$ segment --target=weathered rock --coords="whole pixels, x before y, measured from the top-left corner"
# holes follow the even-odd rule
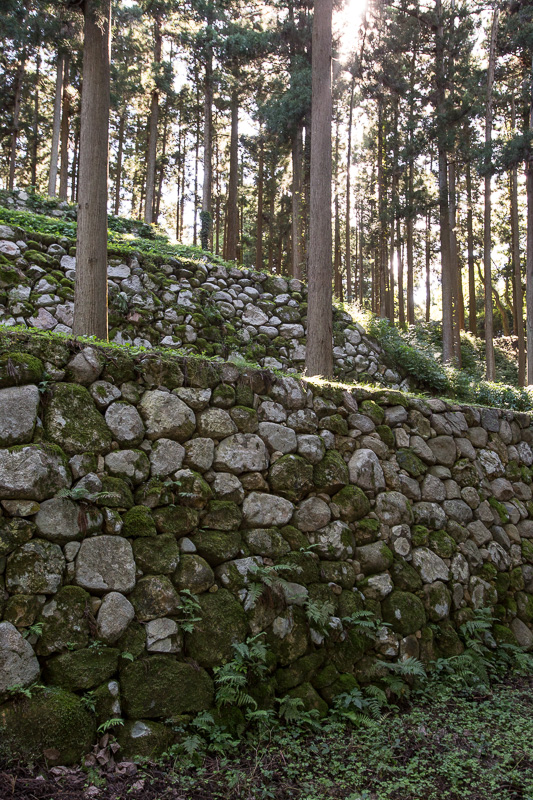
[[[256,492],[252,492],[245,499],[243,505],[243,510],[244,520],[247,527],[263,527],[282,526],[287,524],[291,519],[294,509],[294,505],[288,500],[281,497]]]
[[[412,552],[412,563],[419,572],[422,579],[425,583],[432,583],[437,580],[448,581],[449,577],[449,569],[443,560],[437,554],[425,547],[415,548]]]
[[[172,579],[174,584],[179,591],[187,589],[194,594],[200,594],[209,590],[214,583],[215,579],[213,571],[205,559],[198,555],[194,554],[182,554],[180,560],[178,567],[175,572]]]
[[[184,447],[178,442],[164,438],[160,438],[154,442],[150,455],[151,475],[156,476],[165,477],[169,475],[182,467],[186,451]]]
[[[105,457],[105,465],[110,475],[124,479],[128,479],[135,485],[140,483],[146,480],[150,473],[150,463],[145,453],[141,450],[118,450],[107,454]]]
[[[329,450],[321,461],[315,465],[313,472],[313,480],[317,490],[329,494],[331,494],[339,490],[350,482],[350,478],[348,468],[342,456],[336,450]]]
[[[313,487],[313,467],[304,459],[296,455],[287,455],[280,458],[271,466],[269,476],[270,484],[274,493],[294,502],[300,500],[308,494]]]
[[[185,640],[187,653],[202,667],[213,667],[233,657],[233,645],[244,641],[248,630],[248,626],[245,613],[240,603],[226,589],[220,589],[214,594],[208,593],[200,596],[199,601],[201,609],[199,613],[201,620],[195,626],[192,633],[186,634]]]
[[[71,483],[71,475],[66,458],[60,449],[49,445],[32,444],[0,451],[0,498],[17,499],[27,499],[41,501],[50,497],[60,489],[69,487]]]
[[[97,617],[97,633],[99,638],[107,644],[114,644],[123,634],[134,617],[135,611],[129,600],[123,594],[113,591],[105,595],[100,606]]]
[[[60,587],[65,567],[65,560],[60,547],[45,540],[35,539],[16,549],[7,559],[6,574],[6,586],[10,592],[25,594],[55,594]]]
[[[102,516],[100,512],[92,509],[82,511],[78,505],[68,498],[55,497],[41,503],[39,510],[35,518],[35,523],[39,533],[42,537],[58,544],[63,544],[79,538],[98,529],[102,521]]]
[[[83,540],[76,559],[75,579],[77,584],[91,592],[98,593],[113,591],[124,593],[130,592],[135,587],[135,565],[131,545],[124,537],[106,535],[102,535]]]
[[[260,422],[258,428],[258,432],[261,437],[266,443],[271,453],[275,451],[287,454],[296,451],[297,447],[297,440],[296,433],[291,428],[272,422]]]
[[[378,458],[372,450],[366,449],[360,449],[353,454],[348,464],[350,481],[361,488],[366,491],[375,493],[379,490],[385,488],[385,480],[382,468]]]
[[[143,440],[145,431],[143,422],[135,406],[123,401],[119,401],[111,404],[108,408],[105,415],[105,420],[109,429],[112,433],[115,440],[121,445],[135,447],[139,445]]]
[[[103,368],[104,360],[94,348],[86,347],[71,359],[67,366],[67,380],[86,386],[88,386],[99,378]]]
[[[97,686],[112,676],[118,670],[119,649],[102,646],[61,653],[47,660],[45,670],[45,678],[50,684],[70,690],[87,690]]]
[[[89,630],[87,614],[89,607],[90,595],[79,587],[71,586],[63,586],[55,595],[42,609],[40,620],[43,629],[36,646],[39,655],[44,656],[70,648],[82,648],[87,645]]]
[[[4,699],[8,688],[13,686],[26,687],[32,684],[38,677],[40,670],[39,663],[31,646],[10,622],[0,622],[0,699]]]
[[[323,528],[309,534],[309,539],[312,544],[316,545],[315,550],[321,557],[327,560],[345,560],[352,557],[354,552],[354,536],[349,526],[339,520],[336,520]]]
[[[130,597],[133,606],[138,619],[143,622],[169,615],[177,614],[181,604],[180,597],[167,576],[146,576],[138,581]]]
[[[238,475],[244,472],[252,472],[261,471],[267,468],[269,463],[269,456],[263,440],[258,435],[238,433],[230,436],[220,442],[215,451],[214,467],[219,470],[227,471]]]
[[[120,682],[121,686],[121,696],[125,711],[131,719],[139,718],[152,719],[175,717],[187,713],[196,713],[209,708],[212,704],[214,691],[212,680],[205,671],[189,664],[177,662],[173,657],[162,655],[154,655],[140,661],[129,664],[122,670]]]
[[[208,438],[195,438],[185,443],[185,464],[193,469],[201,472],[205,472],[211,468],[214,458],[214,443],[212,439]]]
[[[411,524],[413,521],[413,512],[410,504],[406,497],[398,492],[385,492],[378,495],[376,502],[376,513],[380,520],[385,524],[391,526],[403,524]]]
[[[423,604],[417,596],[409,592],[396,590],[391,593],[383,600],[382,605],[383,618],[387,622],[392,625],[392,629],[403,636],[415,633],[426,625],[426,617]]]
[[[361,570],[365,575],[381,572],[388,569],[393,562],[393,554],[384,541],[378,541],[373,543],[356,548],[355,555],[360,564]]]
[[[140,413],[145,421],[147,438],[151,440],[166,438],[181,442],[185,440],[194,432],[196,425],[195,413],[176,395],[158,390],[146,391],[139,405]]]
[[[0,389],[0,446],[5,447],[16,444],[23,444],[31,442],[37,418],[37,413],[39,402],[39,392],[37,386],[32,385]]]
[[[59,383],[54,386],[49,402],[46,407],[44,423],[48,438],[70,455],[87,452],[104,453],[110,449],[112,439],[111,434],[87,389],[76,384]]]
[[[330,522],[331,516],[331,512],[327,503],[317,497],[312,497],[302,502],[299,506],[294,516],[295,524],[300,530],[305,532],[314,531],[324,527]]]

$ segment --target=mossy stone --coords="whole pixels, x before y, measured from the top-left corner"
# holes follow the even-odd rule
[[[276,528],[257,528],[244,531],[243,536],[245,542],[252,554],[267,557],[276,560],[282,559],[289,551],[289,545]]]
[[[292,551],[283,557],[283,563],[292,568],[282,571],[282,577],[286,580],[305,585],[313,583],[318,583],[320,579],[319,572],[319,560],[310,552]]]
[[[12,386],[18,386],[30,384],[37,384],[43,379],[44,369],[42,361],[29,353],[15,351],[0,355],[0,388],[4,388]]]
[[[336,667],[329,661],[325,665],[312,680],[312,686],[319,691],[326,687],[331,686],[338,678],[340,674]]]
[[[204,558],[210,566],[214,567],[237,557],[242,547],[242,541],[241,534],[237,531],[228,531],[200,530],[193,538],[198,554]]]
[[[139,621],[144,622],[163,617],[177,614],[181,603],[179,595],[167,576],[161,575],[149,575],[139,579],[129,598],[134,608]]]
[[[371,400],[364,400],[359,406],[359,412],[369,417],[373,421],[376,426],[383,424],[385,417],[385,413],[381,407],[378,404]]]
[[[364,603],[359,592],[347,590],[343,590],[338,599],[338,616],[342,619],[349,617],[363,609]]]
[[[26,762],[46,759],[47,763],[68,765],[77,763],[92,747],[96,732],[96,721],[94,716],[87,711],[81,699],[75,695],[58,688],[48,687],[28,697],[17,699],[9,702],[0,707],[0,754],[6,759],[18,758]]]
[[[242,376],[238,378],[235,388],[235,401],[237,405],[243,406],[249,408],[253,408],[254,394],[251,384],[247,382],[246,377]]]
[[[215,594],[207,593],[199,597],[200,610],[199,615],[201,619],[195,624],[193,632],[185,635],[186,653],[203,667],[213,667],[231,660],[234,654],[233,645],[244,641],[248,632],[248,625],[246,615],[243,608],[230,592],[224,589],[219,589]]]
[[[213,388],[220,383],[220,368],[218,365],[200,358],[190,358],[183,362],[184,372],[184,385],[196,388]]]
[[[479,476],[475,466],[469,459],[465,458],[457,460],[452,468],[452,477],[459,485],[462,489],[468,486],[477,486],[479,482]]]
[[[366,494],[358,487],[352,485],[348,485],[343,488],[332,497],[332,502],[338,506],[341,519],[346,522],[353,522],[361,519],[369,513],[370,509],[370,502]]]
[[[208,504],[207,509],[202,519],[202,527],[205,528],[226,531],[232,531],[237,530],[240,526],[242,518],[242,514],[241,510],[237,504],[231,501],[219,500],[211,500]]]
[[[456,543],[452,537],[442,530],[438,530],[430,533],[428,539],[429,546],[436,554],[442,558],[451,558],[455,553],[457,549]]]
[[[384,620],[392,625],[393,630],[404,636],[415,633],[426,625],[426,616],[424,606],[420,599],[414,594],[400,590],[395,590],[383,600],[381,605]]]
[[[411,531],[411,536],[412,546],[415,547],[426,546],[429,541],[429,536],[430,532],[428,528],[422,525],[413,525]]]
[[[35,621],[42,607],[43,603],[37,595],[23,594],[16,594],[10,596],[7,600],[3,612],[3,620],[9,622],[18,628],[30,627]],[[3,585],[0,591],[3,595]]]
[[[509,574],[509,584],[511,589],[515,591],[524,589],[524,579],[523,572],[521,567],[515,567]]]
[[[287,666],[306,654],[309,646],[309,631],[307,619],[303,609],[296,606],[290,606],[275,619],[267,634],[266,643],[281,666]]]
[[[430,622],[437,622],[448,617],[450,613],[451,603],[451,594],[446,585],[440,581],[424,585],[424,596],[425,604],[428,614]]]
[[[438,657],[448,658],[459,655],[463,652],[464,646],[459,636],[452,623],[448,619],[438,623],[434,642],[435,644],[435,652]]]
[[[132,656],[134,659],[139,657],[145,652],[146,646],[146,628],[137,621],[133,621],[115,644],[120,650],[122,655],[126,653]]]
[[[359,686],[357,681],[353,675],[349,673],[343,673],[331,684],[320,691],[320,694],[326,703],[331,706],[338,695],[347,693],[348,694]]]
[[[425,474],[428,468],[414,452],[409,448],[400,448],[396,454],[397,461],[400,468],[405,470],[411,477],[417,478]]]
[[[156,526],[150,509],[143,505],[139,506],[134,506],[127,511],[123,516],[123,522],[122,535],[128,538],[147,537],[155,537],[157,534]]]
[[[369,638],[359,633],[355,629],[347,630],[345,641],[337,642],[328,645],[328,657],[334,667],[340,672],[353,672],[355,665],[359,663],[362,658],[371,645]]]
[[[212,496],[212,491],[209,485],[200,474],[192,470],[185,469],[180,471],[175,492],[176,498],[180,505],[199,509],[204,507]]]
[[[37,655],[44,656],[66,649],[80,649],[86,647],[89,635],[89,625],[87,613],[89,608],[90,596],[83,588],[75,586],[63,586],[44,608],[39,621],[43,624],[42,631],[36,646]]]
[[[351,589],[355,583],[355,572],[351,563],[343,561],[322,561],[320,565],[320,575],[323,582],[330,583],[334,583],[340,586],[344,589]]]
[[[160,758],[163,753],[167,752],[176,737],[171,728],[162,723],[151,720],[127,720],[125,724],[114,732],[120,748],[120,755],[123,760],[135,759],[140,757],[154,761]]]
[[[314,484],[317,490],[330,494],[337,492],[350,483],[348,466],[340,454],[334,450],[329,450],[321,461],[314,466],[313,473]]]
[[[344,436],[348,436],[348,426],[346,420],[339,414],[332,414],[334,415],[323,417],[320,421],[320,427],[337,435]]]
[[[127,664],[122,670],[120,676],[121,697],[125,713],[131,718],[156,719],[161,718],[165,719],[175,717],[182,714],[199,712],[208,709],[213,701],[213,682],[205,670],[187,663],[179,662],[172,657],[161,655],[155,655]]]
[[[414,592],[418,590],[422,587],[422,581],[418,573],[411,564],[401,559],[395,559],[390,569],[392,579],[394,584],[397,589],[408,592]]]
[[[125,509],[131,509],[134,505],[134,499],[130,488],[126,482],[120,478],[105,475],[102,479],[101,498],[96,499],[97,505],[103,507]]]
[[[283,693],[305,682],[310,682],[322,665],[326,656],[324,650],[318,650],[299,659],[285,668],[281,668],[276,671],[275,676],[278,689]]]
[[[291,525],[286,525],[279,531],[290,547],[291,551],[305,550],[309,545],[308,539],[306,537],[299,529]]]
[[[510,587],[510,575],[506,573],[499,572],[495,579],[495,586],[498,596],[499,601],[503,601],[506,597]]]
[[[173,497],[169,487],[160,477],[152,477],[136,489],[134,496],[136,505],[143,505],[149,508],[156,508],[160,506],[164,506],[172,503]]]
[[[178,364],[174,358],[162,357],[159,353],[143,360],[140,374],[144,382],[148,386],[164,386],[171,390],[181,387],[184,383],[184,376]]]
[[[63,653],[47,660],[45,668],[45,678],[48,683],[70,690],[86,690],[97,686],[117,672],[120,651],[116,648],[112,648],[99,645],[70,652]]]
[[[0,519],[0,557],[7,556],[18,547],[31,540],[35,532],[36,528],[35,524],[26,519],[21,518],[5,519]]]
[[[375,542],[379,538],[380,528],[380,524],[377,519],[369,518],[365,518],[356,521],[355,528],[355,541],[357,546],[361,546]]]
[[[278,459],[269,470],[269,480],[272,491],[289,500],[296,502],[300,500],[308,494],[313,489],[313,466],[300,456],[289,454]]]
[[[97,410],[90,394],[85,387],[70,383],[55,384],[52,391],[50,400],[46,407],[44,418],[44,424],[46,435],[51,442],[60,446],[69,456],[89,451],[98,454],[106,453],[111,449],[112,436],[102,416]]]
[[[249,408],[241,405],[239,405],[232,408],[230,412],[231,417],[240,432],[245,433],[256,433],[259,424],[257,412],[253,408]]]
[[[521,544],[521,550],[523,559],[528,563],[533,564],[533,541],[526,539],[522,539]]]
[[[168,575],[173,573],[178,565],[180,557],[179,549],[174,535],[170,534],[161,534],[153,538],[138,538],[134,540],[132,545],[135,561],[137,565],[144,573]]]
[[[179,591],[188,590],[194,594],[200,594],[210,589],[216,580],[213,571],[205,559],[196,554],[181,554],[180,562],[172,578],[174,584]]]
[[[328,711],[328,707],[326,703],[315,690],[311,684],[307,682],[291,690],[287,693],[290,698],[302,700],[304,711],[310,711],[314,710],[318,711],[318,715],[321,719],[326,716]]]
[[[94,705],[94,712],[96,717],[96,721],[98,726],[104,723],[108,720],[120,716],[119,703],[119,686],[116,680],[105,681],[105,682],[90,692],[89,697]]]
[[[492,496],[488,498],[489,505],[497,512],[499,517],[502,524],[506,524],[510,522],[509,514],[504,504],[498,501],[495,497]]]
[[[154,518],[157,530],[161,533],[170,533],[179,538],[188,534],[198,526],[199,514],[195,509],[176,505],[171,505],[164,507],[156,508],[153,513]]]
[[[531,623],[533,620],[533,595],[526,592],[521,591],[516,593],[515,598],[517,606],[517,613],[519,618],[526,623]]]
[[[229,408],[233,406],[235,402],[235,390],[231,385],[222,383],[214,388],[211,398],[211,404],[216,407],[223,408]]]
[[[497,623],[493,625],[492,632],[494,637],[496,641],[499,645],[503,644],[507,644],[512,645],[516,647],[518,644],[517,640],[514,634],[511,629],[504,625]]]
[[[117,347],[113,349],[112,357],[107,359],[101,378],[119,386],[124,383],[131,382],[136,379],[135,364],[132,356]]]

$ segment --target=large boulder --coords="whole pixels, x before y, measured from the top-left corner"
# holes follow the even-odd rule
[[[0,389],[0,446],[4,447],[16,444],[23,444],[31,442],[37,418],[37,411],[39,403],[39,392],[37,386],[33,385],[18,386]]]
[[[57,593],[42,609],[40,621],[43,627],[36,648],[39,655],[44,656],[70,648],[82,648],[87,645],[89,634],[89,626],[87,613],[90,606],[90,595],[80,587],[72,586],[63,586]]]
[[[175,717],[188,713],[196,713],[207,709],[212,705],[214,692],[212,680],[204,670],[190,664],[178,662],[172,657],[161,655],[155,655],[127,665],[122,671],[120,681],[122,703],[126,714],[131,718],[153,719]]]
[[[131,544],[124,537],[109,535],[102,535],[83,540],[76,559],[75,578],[77,584],[91,592],[100,593],[115,591],[127,593],[135,587],[135,564]]]
[[[223,439],[216,448],[214,463],[215,469],[231,472],[238,475],[244,472],[252,472],[265,470],[268,466],[269,462],[268,452],[265,444],[261,438],[255,434],[239,433]]]
[[[294,510],[293,503],[284,498],[257,492],[252,492],[245,499],[243,505],[243,510],[244,520],[247,527],[261,527],[282,526],[287,524],[291,518]]]
[[[66,564],[61,548],[57,545],[44,540],[34,539],[18,548],[8,557],[6,569],[6,587],[11,593],[30,594],[55,594],[60,587]]]
[[[147,438],[151,440],[165,438],[181,442],[185,441],[194,431],[196,427],[196,420],[194,412],[177,396],[160,390],[146,391],[139,405],[140,413],[145,421]]]
[[[10,622],[0,622],[0,700],[5,696],[8,689],[15,686],[26,687],[32,684],[38,677],[40,670],[39,663],[31,646]]]
[[[244,609],[227,589],[219,589],[215,594],[208,593],[200,596],[199,601],[201,609],[199,613],[200,621],[194,624],[194,630],[186,635],[186,648],[188,655],[203,667],[211,668],[230,660],[234,654],[233,645],[244,641],[248,631],[248,625]]]
[[[84,535],[92,533],[99,528],[102,522],[102,516],[100,512],[92,509],[82,511],[78,505],[67,498],[54,497],[42,503],[35,518],[35,522],[38,532],[42,537],[58,544],[63,544],[80,538]]]
[[[350,481],[364,490],[368,492],[375,493],[386,486],[383,470],[375,453],[369,449],[360,449],[353,454],[348,464]]]
[[[27,499],[41,501],[47,499],[63,488],[69,487],[72,480],[67,460],[61,450],[54,446],[39,444],[33,444],[0,450],[0,499]]]
[[[111,447],[112,437],[103,417],[96,408],[93,400],[86,387],[68,383],[57,383],[51,393],[51,397],[46,407],[44,423],[46,432],[49,440],[58,445],[69,455],[87,452],[100,453],[108,452]]]

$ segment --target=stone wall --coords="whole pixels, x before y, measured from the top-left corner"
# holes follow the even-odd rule
[[[110,338],[117,343],[146,347],[161,346],[228,359],[246,359],[268,369],[282,369],[288,372],[303,371],[305,361],[307,286],[302,282],[247,269],[230,268],[204,260],[169,258],[167,262],[132,254],[110,259],[108,270],[110,307]],[[21,325],[71,334],[75,269],[75,242],[0,224],[0,326]],[[381,383],[397,388],[408,388],[408,381],[386,363],[383,351],[347,313],[334,308],[334,355],[336,375],[345,380]]]
[[[456,629],[475,609],[490,607],[500,620],[495,636],[532,647],[533,587],[532,425],[529,415],[447,404],[394,392],[320,386],[197,359],[163,358],[155,353],[131,357],[119,349],[90,347],[28,335],[24,353],[14,343],[0,357],[0,740],[12,753],[33,753],[61,763],[76,760],[90,747],[97,723],[122,715],[127,724],[116,731],[124,753],[156,753],[172,740],[168,719],[184,719],[214,704],[213,668],[232,657],[232,645],[262,631],[272,655],[268,677],[251,691],[266,706],[287,692],[322,712],[335,694],[372,678],[374,661],[414,656],[425,661],[462,651]],[[347,618],[365,608],[384,621],[375,641],[362,636]],[[12,699],[9,687],[26,687],[37,681],[49,688]],[[311,612],[331,603],[325,628],[314,625]],[[189,592],[197,597],[199,609],[192,608]],[[50,377],[42,383],[45,361]]]

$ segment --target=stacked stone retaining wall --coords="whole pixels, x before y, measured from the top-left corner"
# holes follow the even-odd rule
[[[234,645],[262,632],[270,653],[268,676],[251,690],[260,705],[272,706],[275,697],[289,693],[322,712],[338,693],[372,680],[375,661],[416,657],[425,662],[462,652],[457,629],[476,609],[490,608],[501,621],[495,628],[496,637],[532,647],[533,583],[532,425],[529,414],[468,407],[391,392],[312,385],[295,379],[196,359],[162,359],[156,353],[133,357],[122,352],[29,336],[23,353],[16,344],[0,356],[0,750],[67,763],[78,759],[91,747],[97,726],[112,717],[126,720],[116,732],[124,754],[160,752],[174,740],[172,725],[214,706],[214,668],[232,658]],[[364,636],[348,619],[365,608],[383,622],[374,640]],[[312,622],[317,608],[328,611],[323,627]],[[47,688],[22,693],[36,681]]]

